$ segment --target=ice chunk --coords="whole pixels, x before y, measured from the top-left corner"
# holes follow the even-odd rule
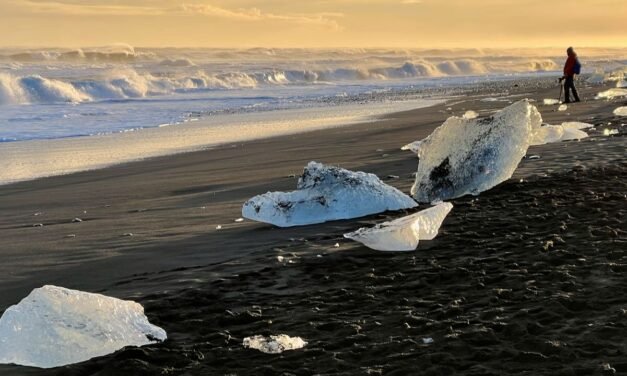
[[[543,101],[544,105],[555,105],[560,103],[559,100],[555,99],[544,99]]]
[[[617,81],[616,86],[616,88],[627,88],[627,80],[619,80],[621,81]]]
[[[605,129],[603,133],[605,135],[603,136],[608,136],[615,135],[619,134],[619,131],[616,129]]]
[[[414,153],[418,153],[418,151],[422,142],[422,140],[418,140],[420,141],[415,141],[402,147],[401,146],[401,150],[408,150],[414,152]]]
[[[244,338],[243,343],[243,347],[255,349],[268,354],[278,354],[285,351],[301,349],[307,345],[306,341],[299,337],[291,337],[284,334],[274,336],[266,337],[259,335]]]
[[[612,98],[627,96],[627,89],[621,88],[613,88],[597,94],[596,99],[614,99]]]
[[[50,368],[84,361],[96,357],[112,353],[126,346],[142,346],[166,339],[166,331],[149,323],[142,306],[135,302],[122,300],[102,295],[73,290],[48,285],[34,290],[18,304],[8,308],[0,319],[0,363]]]
[[[464,119],[474,119],[478,117],[479,116],[477,112],[470,110],[468,111],[466,111],[466,112],[463,116]]]
[[[526,152],[534,129],[539,128],[542,122],[541,116],[535,107],[526,101],[522,100],[498,112],[492,117],[476,119],[465,119],[457,117],[451,117],[424,140],[418,153],[420,159],[415,182],[411,191],[414,198],[421,202],[430,202],[454,198],[469,194],[478,194],[510,178]]]
[[[451,210],[453,205],[449,203],[441,203],[435,206],[411,215],[377,225],[373,228],[361,228],[354,232],[345,234],[344,237],[361,243],[370,248],[381,251],[411,251],[416,249],[420,240],[431,240],[436,236],[443,221]]]
[[[546,125],[534,130],[533,136],[531,141],[531,145],[540,145],[563,141],[587,138],[588,134],[580,130],[580,128],[587,123],[578,123],[572,122],[570,123],[564,123],[561,125]]]
[[[627,106],[617,107],[613,112],[613,114],[617,116],[627,116]]]
[[[563,104],[558,107],[558,111],[566,111],[568,108],[568,106],[564,104]]]
[[[246,202],[243,207],[242,213],[245,218],[273,224],[280,227],[287,227],[312,224],[335,220],[355,218],[391,210],[398,210],[412,208],[417,206],[416,202],[400,191],[384,183],[375,175],[362,172],[355,172],[336,167],[328,166],[315,162],[310,162],[306,167],[303,174],[299,179],[296,191],[288,192],[270,192],[254,197]]]
[[[589,123],[579,122],[564,122],[560,125],[565,129],[578,129],[578,130],[595,127],[594,126],[594,125]]]

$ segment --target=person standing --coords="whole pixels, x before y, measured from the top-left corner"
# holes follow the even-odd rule
[[[565,81],[564,85],[565,91],[565,99],[564,103],[571,103],[570,96],[570,91],[572,90],[574,102],[580,102],[577,90],[574,83],[574,78],[575,74],[580,74],[581,69],[581,65],[575,52],[572,46],[567,49],[568,57],[565,64],[563,72],[564,76],[560,79]]]

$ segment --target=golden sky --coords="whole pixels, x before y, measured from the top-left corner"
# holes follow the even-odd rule
[[[535,47],[554,46],[627,47],[627,0],[0,0],[0,46],[45,46],[70,47],[108,45],[114,43],[127,43],[135,46],[214,47],[423,47]]]

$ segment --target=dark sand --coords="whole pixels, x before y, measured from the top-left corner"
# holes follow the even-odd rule
[[[611,114],[625,100],[593,101],[571,105],[566,113],[537,103],[547,123],[576,120],[600,124],[587,140],[531,147],[528,155],[541,155],[541,159],[524,159],[512,179],[479,196],[452,200],[455,206],[435,240],[421,243],[415,253],[380,253],[341,238],[343,233],[403,214],[388,213],[355,220],[287,229],[251,222],[235,223],[245,199],[270,190],[292,190],[305,163],[314,160],[385,176],[400,175],[386,182],[408,192],[417,163],[414,155],[398,150],[401,145],[427,136],[451,114],[460,115],[470,108],[484,115],[509,103],[479,101],[477,95],[466,95],[440,106],[392,115],[377,122],[216,148],[211,150],[161,158],[94,171],[0,187],[0,229],[2,261],[0,268],[0,312],[25,297],[33,288],[51,284],[136,300],[144,305],[150,321],[168,331],[168,342],[139,349],[130,348],[102,358],[53,370],[0,365],[0,375],[194,375],[361,374],[574,375],[613,374],[603,366],[609,364],[617,374],[627,373],[627,230],[625,223],[627,195],[627,164],[624,119]],[[245,336],[283,333],[304,338],[310,344],[304,349],[272,356],[241,347]],[[548,82],[517,87],[512,92],[539,100],[556,96],[556,89]],[[602,136],[605,127],[622,130],[619,136]],[[582,89],[588,99],[604,87]],[[433,344],[424,344],[422,338],[433,338]],[[71,223],[76,216],[84,222]]]

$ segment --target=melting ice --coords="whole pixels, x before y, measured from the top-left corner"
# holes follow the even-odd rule
[[[244,338],[243,343],[243,347],[255,349],[268,354],[278,354],[285,351],[301,349],[307,345],[306,341],[299,337],[291,337],[284,334],[274,335],[267,337],[259,335]]]
[[[288,192],[269,192],[252,198],[243,205],[242,213],[245,218],[268,223],[281,227],[287,227],[320,223],[328,221],[355,218],[382,212],[413,208],[417,205],[415,201],[397,189],[382,182],[376,175],[362,172],[355,172],[337,167],[328,166],[315,162],[310,162],[305,168],[303,175],[299,179],[296,191]]]
[[[420,240],[431,240],[436,236],[442,223],[454,205],[449,203],[439,203],[437,205],[409,216],[376,225],[374,228],[361,228],[354,232],[344,234],[344,237],[361,243],[372,249],[383,251],[411,251],[416,249]]]
[[[414,198],[420,202],[430,202],[454,198],[469,194],[478,194],[510,178],[522,158],[526,153],[534,129],[540,127],[542,121],[540,113],[527,100],[522,100],[498,112],[492,117],[476,119],[466,119],[458,117],[451,117],[423,141],[418,151],[419,163],[415,181],[411,191]]]
[[[49,368],[75,363],[112,353],[126,346],[141,346],[165,340],[167,336],[164,330],[149,323],[142,306],[135,302],[122,300],[102,295],[67,289],[49,285],[34,290],[18,304],[8,308],[0,319],[0,363]]]

